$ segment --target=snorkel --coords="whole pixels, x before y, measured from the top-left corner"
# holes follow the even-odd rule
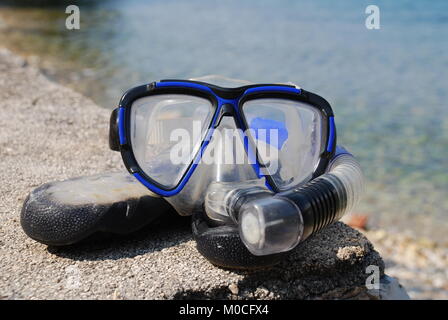
[[[205,201],[205,210],[209,219],[224,221],[230,218],[238,226],[240,238],[252,254],[259,256],[289,251],[316,232],[338,220],[346,213],[352,210],[359,200],[363,190],[363,175],[359,164],[354,157],[343,148],[338,148],[336,153],[329,165],[326,173],[299,187],[284,192],[274,193],[268,190],[258,181],[243,183],[239,185],[216,182],[210,185]]]

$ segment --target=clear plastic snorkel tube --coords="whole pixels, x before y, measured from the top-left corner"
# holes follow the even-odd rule
[[[346,213],[352,210],[359,200],[364,188],[363,175],[359,164],[354,157],[343,148],[338,147],[335,155],[328,167],[326,173],[297,188],[276,194],[268,190],[260,180],[246,181],[239,184],[220,182],[214,182],[209,187],[205,199],[205,209],[207,216],[211,219],[220,221],[233,220],[238,226],[241,239],[252,254],[257,255],[268,255],[291,250],[299,243],[326,226],[338,220]]]

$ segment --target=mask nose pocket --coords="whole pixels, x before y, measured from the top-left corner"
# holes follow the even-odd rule
[[[214,131],[209,143],[204,151],[196,169],[183,189],[176,195],[167,198],[167,201],[182,215],[189,215],[198,210],[202,211],[204,201],[208,187],[213,182],[233,182],[238,183],[243,181],[259,179],[254,168],[248,159],[244,146],[242,131],[237,128],[234,117],[224,116],[221,121],[219,126]]]

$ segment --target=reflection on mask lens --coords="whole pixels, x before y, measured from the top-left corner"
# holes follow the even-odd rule
[[[285,99],[269,99],[248,100],[243,106],[243,112],[250,130],[249,135],[258,152],[259,157],[274,180],[277,186],[284,190],[308,180],[311,176],[319,160],[321,144],[321,134],[322,124],[320,112],[304,103]]]
[[[135,158],[145,174],[158,183],[168,188],[176,187],[198,150],[211,121],[212,113],[212,105],[209,100],[195,96],[176,94],[161,94],[138,99],[132,103],[130,124],[131,132],[131,142]]]

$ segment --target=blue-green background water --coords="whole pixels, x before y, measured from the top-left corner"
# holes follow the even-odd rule
[[[138,84],[164,78],[187,78],[210,74],[217,74],[259,82],[280,82],[291,81],[326,98],[335,110],[339,141],[357,155],[365,171],[367,179],[367,192],[357,212],[369,214],[371,224],[395,230],[405,230],[445,241],[448,228],[448,90],[448,0],[412,1],[401,0],[389,1],[368,0],[332,1],[249,0],[203,1],[145,0],[115,1],[81,1],[81,30],[66,31],[64,7],[27,5],[0,6],[1,43],[21,53],[40,57],[39,64],[50,76],[81,91],[105,107],[111,108],[116,104],[123,90]],[[370,4],[378,5],[381,11],[381,30],[368,30],[365,26],[365,8]]]

